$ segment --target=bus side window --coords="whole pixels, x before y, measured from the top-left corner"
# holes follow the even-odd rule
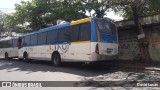
[[[12,47],[13,43],[12,45],[12,40],[8,40],[8,47]]]
[[[71,37],[71,41],[74,42],[79,41],[79,32],[80,26],[78,25],[74,26],[73,25],[71,32],[72,32]]]
[[[0,41],[0,48],[2,48],[2,43]]]
[[[71,28],[69,27],[65,27],[67,28],[62,28],[58,30],[58,42],[60,43],[67,42],[71,42],[71,30],[70,32]]]
[[[20,48],[22,47],[22,39],[23,38],[19,37],[16,43],[17,43],[17,47]]]
[[[33,34],[32,36],[31,34],[30,45],[37,45],[37,34]]]
[[[67,42],[71,42],[72,37],[71,36],[72,34],[71,27],[66,27],[68,28],[64,28],[66,29],[64,35],[65,41]]]
[[[44,33],[39,33],[38,36],[38,45],[41,45],[46,44],[47,40],[46,37],[47,39],[47,32],[42,32]]]
[[[25,46],[25,38],[22,38],[22,41],[21,46]]]
[[[80,34],[79,32],[80,36],[80,41],[86,41],[91,39],[91,24],[89,23],[83,23],[85,24],[81,24],[80,29]]]
[[[4,41],[4,48],[6,48],[10,47],[12,42],[10,41],[12,40],[8,40]]]
[[[52,44],[57,43],[58,37],[57,31],[58,32],[57,30],[52,30],[54,31],[49,31],[47,34],[47,44]]]
[[[0,41],[2,42],[0,44],[1,44],[1,48],[5,47],[4,46],[4,41]]]
[[[17,40],[16,39],[12,39],[12,47],[16,47],[17,45]]]
[[[24,46],[29,46],[30,44],[30,36],[26,36],[24,42]]]
[[[0,44],[0,48],[3,48],[3,41],[1,41]]]

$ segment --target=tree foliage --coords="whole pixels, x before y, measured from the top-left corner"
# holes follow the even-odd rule
[[[44,28],[52,25],[56,25],[57,24],[57,20],[61,20],[70,21],[79,19],[84,18],[89,16],[93,16],[97,17],[102,18],[107,15],[107,11],[111,10],[111,9],[118,13],[116,14],[120,14],[125,18],[131,18],[135,17],[133,15],[133,7],[136,7],[138,11],[137,15],[139,17],[147,15],[155,14],[160,12],[158,6],[159,8],[159,0],[33,0],[31,1],[23,1],[20,3],[15,5],[16,7],[16,12],[9,17],[11,18],[12,16],[11,22],[15,22],[12,24],[17,24],[15,25],[26,27],[25,30],[37,30],[40,28]]]
[[[5,20],[4,17],[5,19],[4,14],[1,10],[0,12],[0,35],[4,30],[4,26]]]
[[[16,32],[21,33],[25,31],[25,27],[21,26],[17,24],[15,19],[12,14],[8,14],[1,11],[0,12],[0,38],[9,36],[13,36],[12,32]]]
[[[83,18],[90,16],[103,17],[106,15],[106,11],[110,8],[110,5],[106,3],[110,0],[32,0],[31,2],[29,1],[23,1],[19,4],[16,4],[16,13],[13,15],[17,22],[18,23],[22,25],[23,25],[26,23],[27,23],[29,24],[29,28],[36,30],[37,29],[47,27],[47,25],[56,25],[56,21],[58,20],[62,20],[69,21],[75,20]],[[88,13],[90,14],[87,14]]]
[[[112,0],[111,2],[112,4],[112,8],[116,13],[121,15],[122,16],[126,19],[133,19],[134,15],[133,17],[133,14],[135,11],[134,11],[136,8],[138,16],[141,17],[149,15],[158,14],[160,13],[160,9],[158,8],[160,8],[159,3],[160,5],[160,0]]]
[[[5,13],[1,11],[0,12],[0,35],[1,37],[5,36],[9,36],[11,33],[11,29],[8,23],[7,16],[9,16]]]
[[[19,24],[25,24],[26,22],[29,23],[30,28],[35,29],[37,29],[47,27],[48,24],[53,24],[55,25],[57,20],[61,19],[62,20],[69,21],[77,19],[86,17],[85,13],[81,12],[81,11],[83,7],[79,0],[75,1],[71,0],[33,0],[32,2],[26,1],[28,2],[24,2],[24,1],[19,4],[16,4],[16,13],[14,15]]]
[[[84,8],[83,10],[88,12],[91,14],[88,16],[94,16],[99,18],[103,18],[107,13],[106,12],[110,9],[111,5],[109,2],[111,0],[81,0],[82,4],[83,2]]]

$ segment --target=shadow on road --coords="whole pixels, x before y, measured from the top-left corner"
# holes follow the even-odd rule
[[[82,76],[87,77],[100,75],[106,73],[111,73],[116,71],[116,68],[113,69],[113,66],[112,68],[109,66],[112,66],[111,63],[109,63],[105,62],[105,64],[99,63],[97,64],[95,63],[88,65],[83,64],[79,63],[63,63],[63,66],[61,67],[54,67],[50,62],[46,61],[33,61],[29,63],[26,62],[22,60],[14,59],[12,60],[0,60],[0,70],[7,70],[8,72],[21,71],[28,71],[27,75],[28,74],[29,74],[33,72],[40,72],[38,71],[45,72],[62,72],[69,73]]]
[[[65,63],[64,62],[63,67],[56,67],[52,66],[50,62],[44,61],[34,61],[30,63],[24,62],[26,61],[20,60],[15,59],[13,60],[0,60],[0,70],[7,70],[7,72],[16,72],[14,71],[23,72],[23,71],[28,72],[25,74],[29,74],[37,72],[59,72],[72,74],[81,76],[80,80],[83,81],[78,83],[79,84],[85,86],[92,86],[96,88],[91,88],[94,89],[95,89],[100,86],[107,85],[104,83],[96,83],[91,81],[121,81],[123,82],[114,82],[116,86],[117,85],[121,85],[123,86],[128,85],[132,85],[130,84],[125,82],[128,81],[139,81],[137,80],[146,81],[153,81],[160,80],[160,73],[159,73],[156,71],[148,71],[141,69],[129,69],[126,67],[138,66],[149,66],[147,65],[140,65],[142,64],[126,61],[127,62],[115,61],[111,61],[113,62],[108,61],[99,63],[93,63],[89,65],[83,65],[79,63]],[[113,82],[112,84],[111,82],[110,86],[114,86]],[[158,63],[157,67],[160,68],[160,66]],[[151,64],[150,66],[152,66]],[[125,67],[123,67],[124,65]],[[121,68],[122,67],[124,68]],[[84,81],[86,82],[83,82]],[[96,84],[96,87],[95,86]]]
[[[160,74],[154,71],[153,73],[149,71],[149,72],[145,70],[141,69],[128,69],[127,66],[136,66],[135,63],[125,62],[120,62],[116,61],[110,62],[109,61],[98,63],[93,63],[89,65],[83,65],[79,63],[65,63],[64,62],[63,67],[56,67],[52,66],[50,62],[44,61],[34,61],[30,63],[28,63],[22,60],[18,60],[14,59],[15,60],[0,60],[0,70],[7,70],[7,72],[22,71],[26,71],[27,73],[25,74],[28,74],[38,72],[60,72],[72,74],[77,75],[84,77],[85,78],[81,78],[83,82],[84,81],[88,81],[101,80],[151,80],[149,79],[154,80],[152,79],[156,80],[158,78],[160,79],[160,77],[158,77],[156,77]],[[121,66],[125,66],[125,68],[121,68]],[[156,66],[159,67],[160,67],[160,66]]]

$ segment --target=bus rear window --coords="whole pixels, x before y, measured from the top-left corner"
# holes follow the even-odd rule
[[[96,19],[96,23],[98,27],[98,30],[103,33],[110,34],[116,34],[116,29],[115,25],[111,22],[105,19]]]

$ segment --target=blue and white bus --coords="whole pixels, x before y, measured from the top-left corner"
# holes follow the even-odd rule
[[[18,42],[18,37],[10,37],[0,40],[0,58],[8,60],[8,59],[13,58],[17,58],[18,56],[18,48],[19,42],[18,44],[19,40]]]
[[[87,18],[71,22],[72,23],[67,23],[43,29],[40,30],[36,32],[30,33],[21,37],[21,47],[19,50],[19,58],[23,58],[25,60],[29,61],[30,59],[39,60],[47,60],[52,62],[55,66],[59,66],[62,62],[87,62],[100,61],[113,60],[117,58],[118,52],[118,51],[117,31],[114,23],[108,19],[104,19],[92,17],[93,18]]]

